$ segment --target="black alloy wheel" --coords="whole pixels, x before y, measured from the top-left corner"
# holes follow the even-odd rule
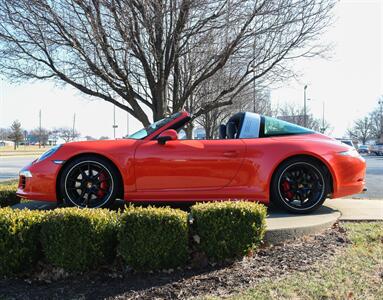
[[[298,213],[308,213],[320,207],[325,200],[329,191],[329,176],[326,169],[313,159],[305,158],[293,158],[281,164],[274,175],[271,187],[271,196],[272,202],[285,209],[291,212]]]
[[[93,208],[108,207],[114,202],[118,194],[118,187],[120,186],[119,177],[116,169],[111,163],[104,159],[94,156],[81,157],[74,160],[64,167],[60,181],[60,193],[63,198],[66,205],[72,206]]]

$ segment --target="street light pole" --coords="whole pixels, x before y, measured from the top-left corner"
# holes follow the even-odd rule
[[[307,109],[306,104],[307,100],[306,95],[307,85],[305,85],[304,88],[304,127],[307,127]]]
[[[321,132],[322,131],[321,133],[323,134],[325,131],[325,103],[326,102],[322,101],[322,128]]]
[[[114,104],[113,109],[113,131],[114,139],[116,139],[116,128],[119,126],[117,125],[116,124],[116,118],[115,114],[116,110],[116,106]]]

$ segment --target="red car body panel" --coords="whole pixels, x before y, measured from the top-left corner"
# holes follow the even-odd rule
[[[241,139],[206,140],[173,140],[161,145],[154,139],[162,132],[188,117],[188,113],[183,112],[180,117],[141,140],[126,139],[120,140],[77,142],[67,143],[45,160],[34,162],[22,170],[32,172],[32,178],[21,178],[17,194],[23,198],[50,201],[58,201],[56,187],[63,165],[54,163],[58,160],[67,162],[78,155],[94,154],[107,158],[116,166],[120,173],[123,181],[124,199],[128,201],[198,201],[236,199],[245,199],[262,202],[268,205],[272,175],[279,165],[288,158],[299,155],[311,156],[321,161],[330,171],[332,182],[332,199],[361,192],[365,184],[365,160],[359,156],[343,156],[340,152],[349,150],[349,147],[321,134],[305,134],[290,136]]]

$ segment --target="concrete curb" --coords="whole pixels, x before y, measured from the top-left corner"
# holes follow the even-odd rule
[[[286,241],[308,235],[319,233],[331,227],[341,217],[341,213],[328,207],[324,206],[311,214],[307,215],[297,215],[276,211],[271,211],[266,221],[267,225],[267,229],[265,237],[265,242],[273,244],[281,243]]]
[[[344,198],[340,199],[327,200],[324,206],[313,213],[308,215],[296,215],[278,211],[271,210],[266,221],[267,225],[267,231],[265,237],[265,242],[272,244],[280,243],[307,235],[319,233],[329,228],[338,221],[383,221],[383,199],[366,200],[354,199],[347,199]]]

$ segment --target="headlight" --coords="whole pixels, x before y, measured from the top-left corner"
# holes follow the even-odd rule
[[[357,149],[350,149],[350,150],[338,152],[338,154],[342,155],[343,156],[349,156],[356,157],[360,157],[359,153],[355,150]]]
[[[23,176],[25,177],[32,178],[32,175],[30,171],[28,170],[23,170],[19,172],[19,176]]]
[[[56,146],[55,146],[51,148],[45,152],[38,158],[36,162],[39,162],[49,157],[55,153],[62,145],[61,144]]]

